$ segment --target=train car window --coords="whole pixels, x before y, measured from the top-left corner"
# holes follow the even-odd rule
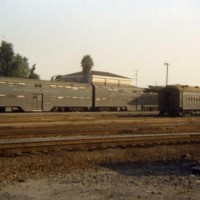
[[[104,97],[102,97],[102,100],[106,100],[106,98]]]
[[[51,88],[56,88],[56,85],[50,85]]]
[[[191,97],[191,101],[195,100],[194,99],[192,95]]]
[[[85,98],[83,97],[78,97],[82,100]]]
[[[70,89],[72,87],[70,86],[66,86],[66,89]]]
[[[101,101],[101,99],[100,98],[96,98],[96,101]]]
[[[23,95],[19,95],[16,97],[21,98],[25,98],[25,96]]]
[[[83,87],[79,87],[79,89],[86,89]]]
[[[74,99],[78,99],[78,97],[71,97]]]
[[[5,84],[5,82],[0,82],[0,84]]]
[[[68,99],[72,98],[69,96],[64,97],[67,99]]]
[[[18,86],[25,86],[27,84],[23,83],[17,83]]]
[[[0,94],[0,97],[5,97],[5,94]]]
[[[78,90],[78,87],[72,87],[73,90]]]
[[[64,88],[64,86],[58,85],[60,86],[56,86],[59,88]]]
[[[63,98],[65,97],[61,96],[56,97],[59,99],[65,99]]]

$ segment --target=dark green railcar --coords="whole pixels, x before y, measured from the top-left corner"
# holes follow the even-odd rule
[[[168,114],[170,116],[176,116],[188,114],[192,114],[195,112],[199,112],[200,110],[200,89],[198,86],[194,87],[185,85],[169,85],[160,90],[159,97],[159,105],[160,115]]]

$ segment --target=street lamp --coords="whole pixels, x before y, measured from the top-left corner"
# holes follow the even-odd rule
[[[166,85],[168,85],[168,69],[169,63],[165,63],[163,64],[167,66],[166,75]]]

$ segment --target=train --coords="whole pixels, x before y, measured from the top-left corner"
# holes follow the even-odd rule
[[[166,115],[173,116],[171,117],[178,116],[182,116],[189,115],[200,112],[200,87],[196,86],[180,85],[168,85],[160,90],[159,93],[159,108],[160,114],[161,116]]]
[[[39,111],[103,111],[119,111],[136,110],[138,106],[137,105],[137,100],[143,90],[139,88],[131,86],[127,87],[121,86],[103,85],[97,85],[82,83],[71,82],[53,81],[36,80],[16,78],[12,78],[0,77],[0,112],[6,112],[8,111],[13,112],[22,111],[26,112]]]
[[[102,85],[100,85],[73,82],[51,81],[39,80],[15,78],[0,77],[0,112],[50,112],[52,111],[57,112],[80,111],[120,111],[143,110],[158,110],[158,94],[143,92],[142,88],[131,86]]]
[[[103,85],[61,81],[51,81],[27,79],[16,78],[0,77],[0,112],[58,112],[81,111],[158,111],[161,116],[165,115],[174,116],[182,116],[195,113],[200,113],[200,87],[196,86],[178,85],[169,85],[156,89],[145,89],[132,86],[107,85]]]

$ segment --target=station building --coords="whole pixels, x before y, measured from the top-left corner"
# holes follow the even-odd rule
[[[107,85],[124,86],[131,86],[132,79],[130,78],[129,78],[115,74],[107,72],[95,71],[91,71],[90,74],[90,82],[95,85]],[[62,75],[62,79],[63,81],[76,82],[84,82],[83,79],[83,73],[81,70],[80,72],[72,73],[73,74]]]

